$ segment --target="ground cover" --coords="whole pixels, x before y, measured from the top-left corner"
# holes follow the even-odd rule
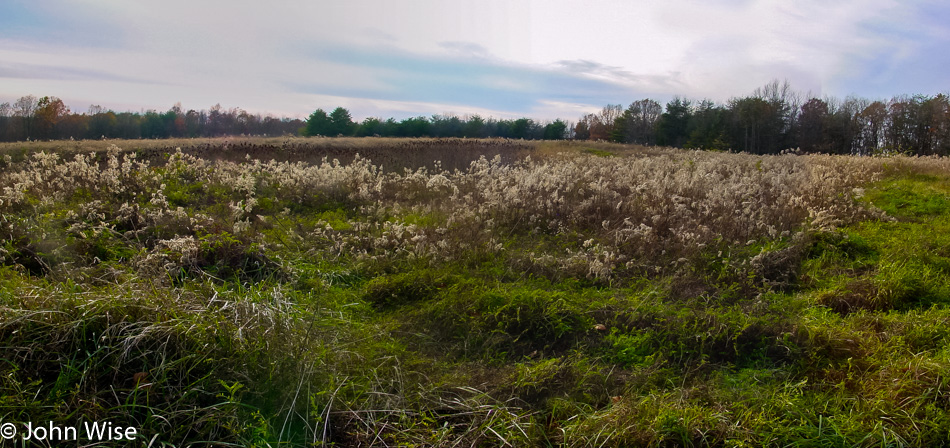
[[[896,157],[764,156],[615,145],[487,140],[309,139],[223,141],[33,143],[0,145],[0,421],[108,422],[136,429],[142,441],[183,447],[208,441],[253,446],[935,446],[950,444],[948,386],[950,319],[950,164],[945,159]]]

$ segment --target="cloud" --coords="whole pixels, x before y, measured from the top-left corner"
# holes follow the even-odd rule
[[[308,53],[312,59],[357,71],[373,79],[372,88],[365,85],[329,85],[318,80],[289,83],[288,89],[300,92],[385,101],[434,103],[501,111],[507,116],[539,109],[539,105],[552,103],[595,104],[636,99],[637,93],[628,86],[613,80],[594,79],[573,69],[570,64],[550,67],[508,63],[493,59],[476,59],[415,54],[392,49],[381,51],[370,48],[313,48]]]
[[[314,108],[352,105],[355,116],[398,114],[421,114],[421,106],[438,108],[429,113],[478,111],[507,116],[555,117],[649,97],[662,102],[675,95],[724,101],[748,93],[774,78],[790,80],[795,89],[835,95],[890,95],[947,89],[950,7],[938,1],[859,0],[780,2],[757,0],[634,2],[591,1],[580,11],[575,1],[557,0],[542,2],[416,0],[413,4],[359,0],[344,2],[254,2],[170,0],[158,3],[93,0],[7,1],[0,3],[0,102],[30,93],[99,104],[121,104],[144,108],[167,107],[179,100],[186,107],[205,108],[218,102],[251,110],[305,116]]]
[[[588,60],[580,59],[578,60],[565,60],[557,61],[554,65],[575,73],[601,76],[618,79],[635,79],[635,77],[630,71],[614,66],[610,66]]]
[[[686,75],[687,95],[708,96],[721,100],[733,96],[747,94],[751,89],[772,79],[789,79],[797,90],[809,90],[816,94],[845,95],[855,91],[848,88],[858,80],[853,75],[869,76],[869,68],[906,51],[910,42],[893,36],[898,30],[915,27],[919,16],[916,6],[891,0],[846,0],[831,2],[812,0],[789,3],[756,0],[724,8],[714,3],[695,3],[675,2],[659,11],[657,17],[670,31],[686,37],[691,43],[681,54],[678,64],[679,70]]]
[[[104,71],[90,69],[61,66],[6,62],[0,61],[0,78],[13,78],[43,80],[76,81],[136,82],[141,83],[152,83],[149,80],[124,76]]]
[[[950,55],[946,50],[950,45],[950,29],[946,25],[950,19],[950,8],[939,2],[924,2],[914,7],[904,7],[890,11],[889,17],[870,20],[860,24],[860,32],[875,37],[873,50],[848,54],[830,84],[841,94],[854,93],[860,95],[868,95],[884,99],[900,94],[933,94],[950,90],[945,74],[950,68]]]
[[[128,37],[122,28],[116,25],[112,18],[106,15],[98,14],[96,4],[105,2],[74,1],[65,4],[56,1],[5,0],[0,7],[0,39],[8,39],[34,43],[80,47],[120,48]]]
[[[633,91],[642,92],[648,95],[668,97],[678,93],[684,88],[679,72],[668,72],[660,74],[636,74],[631,71],[621,67],[602,64],[594,61],[579,59],[581,60],[565,60],[557,61],[553,66],[568,73],[592,79],[596,79],[628,87]]]
[[[438,45],[456,55],[463,56],[467,56],[481,58],[487,58],[489,54],[488,50],[484,47],[476,43],[470,42],[452,41],[454,42],[439,42]]]

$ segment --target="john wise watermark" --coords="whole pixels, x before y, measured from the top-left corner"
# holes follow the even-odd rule
[[[0,426],[0,440],[15,440],[49,442],[72,441],[87,441],[92,442],[115,441],[128,441],[138,438],[138,428],[118,426],[109,421],[99,422],[84,422],[80,425],[75,426],[58,424],[52,421],[38,423],[30,422],[15,423],[3,422]]]

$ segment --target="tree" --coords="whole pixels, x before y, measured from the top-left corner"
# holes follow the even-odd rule
[[[578,136],[585,135],[587,140],[602,140],[608,137],[604,128],[597,115],[593,114],[587,114],[581,118],[578,125],[579,127],[577,134]]]
[[[233,125],[232,131],[234,134],[247,135],[251,134],[251,128],[254,124],[254,116],[241,108],[236,108],[231,110],[232,120],[233,118],[232,127]]]
[[[36,138],[45,139],[51,139],[59,137],[56,133],[56,127],[62,119],[69,114],[69,110],[65,105],[62,100],[56,97],[44,96],[36,103],[35,116],[34,131]]]
[[[476,138],[482,138],[487,135],[486,128],[486,123],[483,118],[476,114],[468,118],[463,127],[463,134],[465,137]]]
[[[368,117],[356,127],[355,135],[358,137],[365,137],[377,135],[383,135],[382,128],[382,122],[379,118],[373,117]]]
[[[318,109],[312,113],[307,120],[304,134],[307,136],[330,136],[333,130],[332,123],[326,112],[321,109]]]
[[[451,115],[433,115],[431,118],[431,129],[434,136],[441,137],[462,137],[464,134],[464,124],[457,116]]]
[[[851,154],[859,151],[856,146],[857,138],[861,131],[858,127],[861,123],[857,116],[866,106],[867,101],[852,97],[847,97],[843,102],[835,99],[828,99],[829,110],[824,127],[824,136],[826,151],[833,154]]]
[[[204,130],[207,116],[203,111],[199,112],[192,109],[184,115],[184,123],[186,135],[192,138],[197,137],[204,134]]]
[[[936,97],[921,99],[915,132],[919,154],[932,155],[947,155],[950,148],[950,103],[947,96],[939,93]]]
[[[787,148],[791,145],[792,129],[796,126],[800,101],[798,95],[794,93],[788,80],[780,81],[774,79],[769,83],[753,92],[753,96],[761,99],[769,104],[769,113],[761,124],[760,133],[763,143],[763,151],[776,153],[783,149]]]
[[[588,140],[590,137],[589,123],[586,119],[586,117],[582,117],[576,124],[574,128],[574,139],[579,140]]]
[[[168,138],[168,135],[165,124],[160,114],[153,110],[149,110],[141,117],[140,122],[141,129],[140,133],[142,137],[154,139]]]
[[[932,101],[933,113],[932,117],[931,130],[935,140],[934,145],[935,153],[944,156],[950,155],[950,99],[946,94],[940,93]]]
[[[534,125],[533,120],[526,118],[519,118],[513,122],[510,131],[510,138],[527,139],[532,139],[532,132]]]
[[[733,148],[741,151],[755,154],[776,153],[780,151],[775,141],[776,112],[771,103],[760,97],[753,96],[730,101],[730,107],[732,118],[732,136]]]
[[[354,128],[354,124],[351,116],[348,110],[342,107],[338,107],[329,114],[330,128],[329,126],[329,135],[334,136],[347,136],[352,135]]]
[[[124,112],[116,115],[116,126],[115,137],[125,139],[136,139],[141,138],[141,115],[129,112]]]
[[[623,115],[623,107],[619,104],[608,104],[602,108],[601,112],[596,116],[596,120],[600,125],[599,132],[603,133],[603,137],[598,139],[617,141],[621,141],[615,131],[618,119]]]
[[[620,123],[622,127],[622,138],[624,142],[645,145],[651,145],[656,143],[656,126],[662,111],[662,106],[654,100],[650,99],[643,99],[634,102],[625,110],[621,118]]]
[[[13,104],[13,112],[15,119],[14,123],[16,128],[15,132],[17,140],[34,138],[34,131],[35,113],[37,108],[38,102],[37,98],[31,94],[20,98]]]
[[[657,125],[657,144],[667,146],[683,147],[686,143],[689,137],[689,126],[691,115],[691,104],[689,100],[676,97],[667,103],[665,112],[661,115]]]
[[[164,133],[169,136],[178,138],[185,137],[187,134],[185,115],[182,109],[180,101],[171,107],[168,111],[161,115],[161,119],[165,129]]]
[[[91,138],[95,139],[104,138],[112,138],[116,137],[116,132],[117,118],[115,113],[100,106],[96,105],[91,105],[87,114],[89,116],[88,131],[87,135]]]
[[[798,118],[799,102],[798,96],[792,92],[788,81],[781,82],[774,80],[768,84],[755,90],[751,96],[731,100],[729,104],[729,139],[734,149],[759,154],[776,153],[793,145],[793,132]]]
[[[707,99],[700,102],[693,114],[691,116],[689,127],[689,137],[685,145],[688,148],[700,148],[710,150],[727,150],[729,147],[726,136],[726,119],[727,111],[721,106],[717,105],[712,101]]]
[[[431,135],[430,122],[425,117],[421,117],[408,118],[399,122],[396,133],[397,136],[410,137],[422,137]]]
[[[811,98],[801,106],[801,112],[798,124],[798,143],[800,148],[806,152],[824,152],[828,149],[825,144],[825,125],[828,120],[828,106],[826,102],[817,98]]]
[[[587,139],[592,140],[616,140],[615,130],[617,121],[623,112],[622,106],[618,104],[614,105],[607,104],[598,114],[587,114],[580,118],[579,122],[575,126],[573,130],[574,138],[581,140]]]
[[[543,139],[548,140],[561,140],[565,138],[566,133],[568,125],[559,119],[551,123],[547,124],[544,128],[543,135]]]
[[[857,142],[858,154],[863,155],[871,155],[883,148],[884,144],[885,129],[887,124],[887,107],[882,101],[875,101],[867,106],[858,114],[856,118],[861,123],[859,135],[857,137]]]
[[[11,118],[13,109],[10,103],[6,102],[0,104],[0,141],[12,140],[12,118]]]
[[[214,137],[222,135],[226,132],[225,127],[225,118],[220,104],[216,104],[209,109],[207,123],[207,131],[210,137]]]
[[[914,134],[915,125],[918,119],[919,106],[919,102],[916,97],[900,96],[892,98],[888,106],[888,118],[889,124],[886,131],[886,147],[891,150],[901,152],[912,152],[917,149]]]
[[[62,118],[58,123],[56,127],[56,138],[77,139],[83,139],[88,133],[88,128],[90,117],[84,114],[70,113]]]

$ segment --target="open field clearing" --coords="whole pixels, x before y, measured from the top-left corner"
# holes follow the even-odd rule
[[[754,155],[589,143],[454,139],[260,139],[19,143],[0,146],[0,421],[76,424],[104,420],[135,429],[145,445],[204,446],[208,441],[256,446],[939,446],[950,445],[950,165],[946,158]]]

